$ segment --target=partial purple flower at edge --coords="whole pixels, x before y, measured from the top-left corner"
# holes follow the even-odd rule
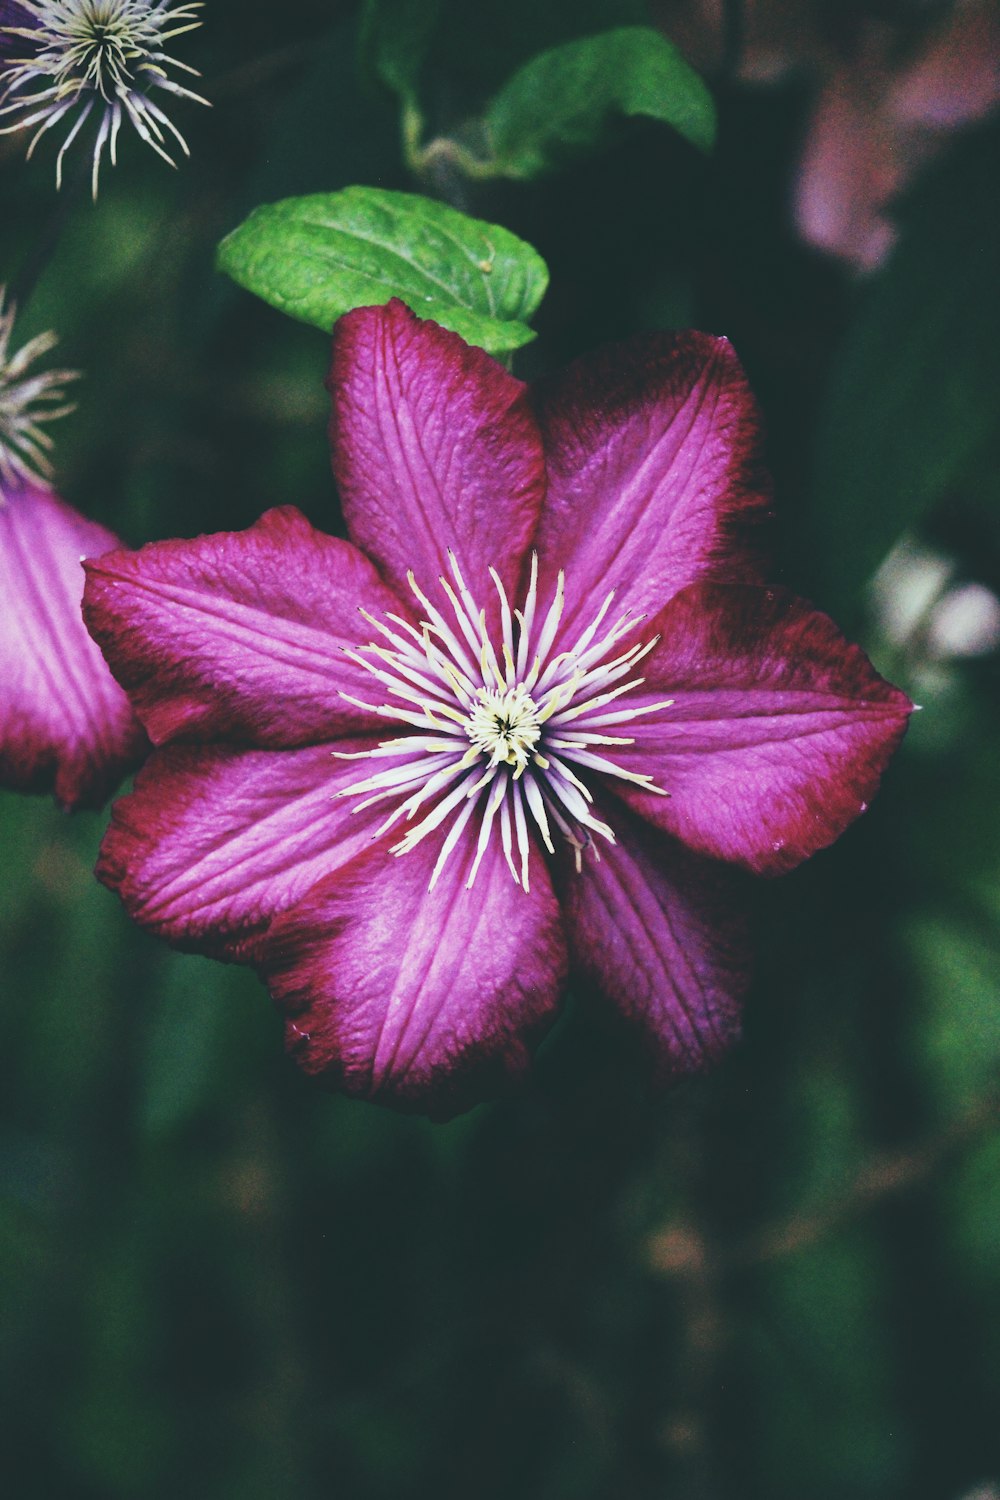
[[[83,556],[97,557],[120,544],[115,536],[97,523],[84,519],[43,486],[28,483],[0,491],[0,725],[0,786],[26,792],[52,792],[62,807],[102,806],[127,771],[139,762],[147,742],[120,687],[115,683],[79,616],[84,584]]]
[[[653,335],[591,356],[532,393],[488,356],[396,303],[349,313],[334,330],[332,451],[350,542],[320,534],[292,507],[271,511],[249,530],[119,552],[88,566],[85,618],[158,749],[114,813],[97,871],[137,920],[178,946],[257,965],[286,1016],[288,1045],[304,1070],[352,1093],[445,1117],[498,1090],[528,1067],[531,1046],[555,1018],[569,967],[584,973],[644,1036],[661,1080],[704,1069],[733,1042],[748,968],[738,868],[778,873],[831,842],[869,804],[911,708],[825,616],[785,592],[763,588],[755,537],[768,510],[754,403],[728,342],[701,334]]]
[[[20,348],[12,349],[15,313],[0,286],[0,786],[26,791],[53,791],[61,806],[101,805],[149,746],[124,693],[110,675],[79,614],[84,589],[83,556],[97,556],[121,545],[111,532],[76,513],[50,490],[52,438],[46,426],[72,410],[63,387],[77,376],[69,370],[33,368],[57,343],[53,333],[40,334]]]

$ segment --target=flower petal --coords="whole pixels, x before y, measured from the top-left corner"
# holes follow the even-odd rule
[[[412,569],[421,588],[437,603],[444,603],[436,579],[448,570],[448,549],[453,550],[471,592],[492,612],[497,601],[486,570],[495,566],[509,592],[516,591],[521,561],[536,526],[545,484],[541,440],[527,401],[526,388],[493,359],[432,322],[418,320],[402,302],[393,299],[386,307],[360,308],[344,316],[336,325],[329,385],[333,399],[331,438],[334,467],[350,537],[373,558],[391,585],[408,597],[407,571]]]
[[[5,492],[0,498],[0,672],[4,688],[0,702],[0,784],[22,791],[52,791],[62,807],[99,806],[148,747],[127,700],[87,634],[79,610],[84,587],[83,554],[97,556],[119,545],[114,534],[81,516],[47,490],[35,487]]]
[[[649,830],[621,810],[608,813],[615,825],[616,845],[600,844],[599,862],[592,851],[585,854],[580,872],[568,868],[559,882],[572,959],[646,1038],[658,1081],[665,1082],[707,1068],[738,1040],[740,1004],[748,982],[749,958],[739,874],[715,862],[705,860]]]
[[[118,680],[125,686],[153,741],[218,737],[286,748],[376,726],[376,716],[344,700],[344,693],[371,701],[372,678],[343,652],[368,642],[374,632],[359,613],[359,606],[380,614],[401,607],[364,557],[348,543],[318,532],[293,506],[270,510],[247,531],[152,543],[135,552],[119,551],[89,566],[84,616]]]
[[[154,753],[137,778],[133,792],[115,802],[97,867],[98,878],[118,893],[132,918],[176,946],[241,961],[254,958],[273,919],[303,897],[315,883],[367,849],[386,812],[381,805],[355,815],[354,800],[336,794],[359,779],[358,761],[335,759],[331,744],[278,752],[222,746],[171,745]],[[351,740],[352,752],[374,742]]]
[[[748,543],[754,526],[768,514],[769,490],[760,466],[760,420],[745,377],[729,341],[698,332],[644,336],[583,358],[536,392],[548,472],[548,491],[537,534],[543,587],[551,591],[558,568],[567,571],[567,603],[561,631],[586,624],[593,600],[616,588],[615,612],[628,608],[639,614],[657,612],[679,588],[703,576],[751,582],[760,575]]]
[[[419,848],[395,858],[378,849],[358,859],[316,889],[276,926],[261,969],[272,993],[287,1015],[287,1045],[303,1069],[348,1092],[443,1119],[496,1092],[529,1067],[529,1047],[553,1020],[566,969],[565,941],[547,871],[533,850],[529,894],[514,883],[496,837],[488,848],[471,892],[464,887],[476,846],[476,828],[471,824],[432,891],[427,886],[436,851]]]
[[[644,688],[629,698],[629,706],[673,698],[672,706],[622,728],[635,742],[615,752],[615,761],[628,771],[649,775],[669,795],[658,797],[615,783],[615,789],[648,820],[706,854],[739,862],[760,873],[781,873],[832,842],[869,805],[889,758],[902,738],[912,706],[903,693],[880,678],[858,646],[850,645],[828,617],[784,590],[700,585],[685,590],[670,603],[652,627],[663,639],[643,665]]]

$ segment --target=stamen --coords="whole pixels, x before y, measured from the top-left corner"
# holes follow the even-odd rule
[[[529,891],[529,866],[530,844],[524,801],[524,794],[519,783],[513,787],[512,798],[519,851],[521,856],[521,884],[525,891]]]
[[[640,623],[628,610],[606,627],[615,591],[607,593],[593,619],[568,648],[558,639],[566,608],[567,582],[562,572],[537,634],[539,562],[533,553],[523,608],[514,610],[497,569],[487,570],[499,600],[499,639],[496,643],[453,552],[448,553],[451,578],[439,578],[456,623],[450,624],[408,573],[409,584],[426,617],[418,628],[396,614],[382,620],[362,610],[376,640],[344,653],[400,702],[374,704],[344,694],[340,695],[370,713],[405,725],[403,732],[364,752],[335,751],[339,759],[381,758],[389,764],[338,792],[338,796],[360,797],[358,812],[384,800],[397,803],[375,834],[378,838],[402,821],[413,825],[390,849],[395,856],[408,854],[438,829],[446,830],[429,879],[435,884],[471,822],[476,826],[475,846],[465,883],[471,889],[499,828],[499,848],[513,880],[527,892],[533,839],[554,855],[556,835],[573,849],[578,870],[584,854],[597,854],[596,838],[614,842],[614,829],[597,814],[592,776],[622,780],[659,795],[668,795],[649,775],[626,770],[605,752],[634,740],[601,729],[660,712],[672,701],[617,707],[618,701],[643,685],[633,669],[655,648],[658,639],[637,642],[615,654],[616,643]]]
[[[181,133],[151,96],[158,89],[176,98],[207,104],[199,95],[168,77],[168,67],[197,77],[197,69],[173,60],[164,49],[168,42],[199,26],[200,0],[188,0],[171,5],[168,0],[20,0],[32,25],[6,28],[12,35],[24,38],[23,55],[8,56],[0,84],[0,116],[13,116],[13,122],[0,128],[4,132],[39,126],[28,148],[29,157],[40,140],[73,110],[78,111],[56,158],[56,180],[61,186],[63,158],[96,108],[98,125],[91,151],[92,190],[95,196],[105,150],[116,163],[118,136],[124,118],[130,120],[140,138],[171,165],[175,164],[164,146],[169,135],[186,155],[190,151]]]
[[[524,779],[524,793],[526,801],[540,831],[545,846],[550,854],[555,854],[555,849],[552,843],[543,801],[536,782],[532,776],[528,775]]]
[[[557,587],[555,597],[544,622],[536,651],[538,659],[542,660],[546,658],[554,640],[563,611],[565,602],[565,578],[564,571],[560,570],[557,577]]]
[[[538,562],[537,552],[532,552],[530,579],[523,612],[515,610],[515,615],[519,622],[521,630],[518,646],[517,667],[517,677],[523,680],[526,675],[530,640],[537,602]]]
[[[429,883],[428,889],[433,890],[441,872],[465,828],[471,819],[475,811],[475,804],[469,800],[464,810],[459,813],[447,835],[432,872]]]
[[[503,654],[507,671],[506,686],[512,687],[516,679],[516,669],[513,657],[514,646],[513,633],[513,618],[505,587],[496,569],[491,566],[489,570],[490,576],[496,587],[500,601]]]

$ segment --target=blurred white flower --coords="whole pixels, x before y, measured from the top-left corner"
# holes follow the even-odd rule
[[[933,606],[927,625],[927,647],[929,654],[937,658],[973,658],[987,655],[1000,645],[1000,600],[993,591],[981,583],[971,582],[952,588]]]
[[[22,24],[3,25],[7,42],[0,66],[0,117],[11,117],[0,133],[37,127],[28,149],[29,158],[40,138],[66,118],[71,123],[57,156],[56,181],[61,186],[63,156],[92,115],[98,124],[92,151],[92,190],[96,199],[101,161],[106,146],[112,163],[116,164],[117,140],[123,121],[128,120],[142,140],[171,165],[176,164],[166,148],[169,133],[187,156],[190,152],[182,135],[151,96],[157,91],[206,104],[206,100],[168,77],[167,67],[198,76],[196,70],[166,54],[165,45],[172,39],[199,26],[200,0],[173,5],[169,0],[16,0],[16,6],[0,6],[0,24],[6,11]]]
[[[14,305],[5,308],[5,290],[0,286],[0,505],[6,488],[19,487],[22,483],[50,478],[52,470],[48,457],[53,442],[41,425],[67,414],[74,406],[66,402],[63,387],[77,377],[77,372],[60,369],[31,374],[30,367],[57,343],[57,336],[51,332],[40,334],[14,353],[9,350],[16,311]]]
[[[871,594],[875,615],[884,636],[890,643],[935,662],[984,656],[1000,647],[1000,600],[991,588],[977,581],[953,582],[957,567],[952,559],[906,538],[893,549],[873,578]]]
[[[944,590],[954,570],[954,566],[950,559],[907,538],[902,541],[890,552],[872,581],[872,598],[879,624],[887,640],[897,646],[905,646],[923,624],[929,611]]]

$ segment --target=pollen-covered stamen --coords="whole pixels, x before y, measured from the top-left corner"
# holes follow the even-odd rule
[[[628,706],[627,698],[644,680],[632,672],[656,643],[655,639],[618,649],[618,643],[640,623],[627,611],[607,626],[615,592],[609,592],[585,630],[571,642],[560,641],[567,582],[560,572],[549,606],[539,609],[537,558],[533,557],[523,608],[512,609],[499,572],[488,569],[499,599],[500,639],[491,640],[485,610],[480,608],[454,556],[449,552],[450,578],[439,579],[451,613],[448,619],[408,574],[411,588],[425,615],[418,627],[394,615],[388,624],[366,615],[380,640],[346,654],[386,690],[391,701],[378,704],[342,696],[374,713],[410,728],[355,758],[381,759],[389,764],[337,793],[358,799],[357,812],[383,800],[395,805],[374,837],[403,822],[409,827],[391,850],[401,857],[436,832],[441,841],[430,881],[434,884],[471,821],[478,830],[467,884],[471,886],[496,831],[511,876],[527,890],[532,836],[551,854],[558,836],[573,848],[578,866],[585,852],[596,849],[595,837],[614,841],[614,830],[594,812],[593,775],[627,780],[649,791],[661,792],[647,776],[626,771],[605,753],[632,740],[603,730],[670,706],[668,702]]]
[[[519,684],[513,688],[503,692],[488,688],[480,689],[480,700],[469,718],[466,731],[472,743],[489,757],[490,766],[497,766],[502,762],[514,768],[516,777],[523,773],[530,760],[541,735],[541,728],[535,703],[523,685]]]

